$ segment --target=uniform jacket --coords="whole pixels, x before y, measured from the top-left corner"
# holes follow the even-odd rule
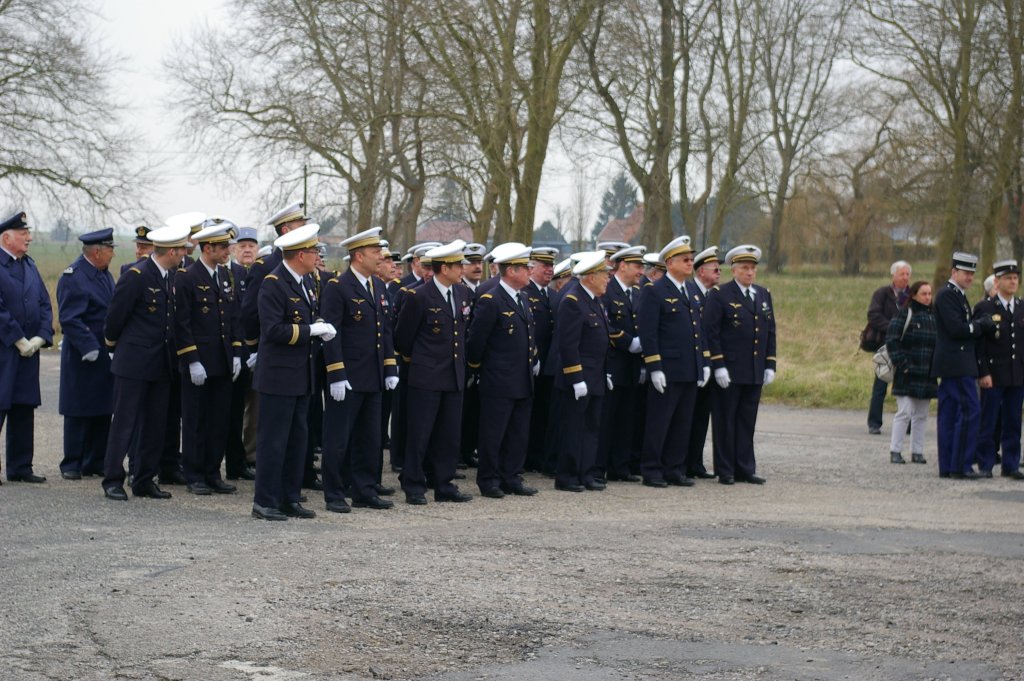
[[[271,254],[263,258],[258,258],[249,268],[242,289],[246,292],[241,301],[241,312],[243,339],[249,353],[258,353],[258,347],[261,336],[261,326],[259,316],[259,291],[264,278],[281,264],[283,258],[282,253],[279,249],[275,249]]]
[[[935,318],[930,308],[912,300],[907,305],[901,308],[891,320],[886,336],[886,344],[895,369],[892,394],[922,399],[931,399],[937,396],[936,379],[931,376],[931,362],[936,340]],[[904,327],[907,321],[908,309],[912,311],[909,324],[904,333]]]
[[[41,402],[39,383],[39,353],[23,359],[14,344],[21,338],[30,339],[36,336],[44,339],[47,346],[51,345],[53,337],[52,309],[48,293],[32,258],[26,254],[18,263],[7,252],[0,249],[0,411],[9,409],[12,404],[38,406]]]
[[[708,365],[710,355],[701,323],[701,309],[698,301],[693,301],[685,285],[682,291],[666,276],[641,290],[639,329],[644,362],[649,372],[663,371],[668,382],[694,383],[702,379],[702,368]]]
[[[197,261],[186,270],[179,270],[175,276],[176,319],[176,350],[182,373],[187,372],[190,362],[200,362],[210,377],[220,377],[232,375],[232,358],[242,356],[242,335],[240,327],[239,304],[229,268],[222,266],[217,266],[217,285],[203,263]]]
[[[372,297],[351,269],[329,280],[323,288],[321,302],[321,312],[325,321],[334,325],[337,331],[336,337],[323,345],[328,383],[348,380],[356,392],[379,392],[384,390],[383,377],[397,375],[397,366],[389,312],[390,304],[384,282],[375,276],[371,278],[373,291]]]
[[[641,303],[640,290],[631,286],[632,302],[628,297],[616,278],[611,274],[605,294],[601,298],[607,314],[616,346],[608,349],[606,372],[612,375],[614,386],[634,385],[638,383],[642,360],[639,353],[629,353],[629,347],[635,337],[639,337],[640,333],[638,322]]]
[[[979,377],[990,376],[995,387],[1024,386],[1024,344],[1021,352],[1016,349],[1018,337],[1024,343],[1024,306],[1019,298],[1014,299],[1012,316],[996,296],[981,301],[974,307],[974,318],[985,315],[991,315],[994,322],[997,317],[998,339],[995,334],[978,339],[976,351]]]
[[[543,293],[538,285],[531,280],[523,290],[529,302],[530,309],[535,325],[535,341],[542,366],[546,363],[552,342],[554,321],[550,298],[552,294],[549,287],[547,296]]]
[[[62,331],[59,412],[63,416],[81,417],[112,415],[112,399],[113,379],[109,355],[104,345],[103,326],[114,291],[114,279],[108,270],[97,270],[84,256],[80,256],[63,273],[57,284],[56,293],[59,319]],[[82,362],[82,356],[93,351],[100,352],[94,362]]]
[[[932,362],[932,376],[942,378],[970,376],[975,378],[978,374],[976,347],[976,340],[982,336],[982,330],[976,325],[972,325],[972,310],[964,294],[950,281],[936,293],[933,305],[936,322],[936,344]]]
[[[556,291],[551,291],[550,302],[552,325],[551,331],[552,337],[547,358],[542,364],[541,374],[554,377],[561,372],[560,356],[557,339],[557,310],[561,301],[567,293],[578,287],[578,280],[572,279]]]
[[[315,294],[305,276],[301,286],[282,262],[269,274],[263,277],[259,286],[258,311],[260,322],[259,357],[255,368],[254,389],[263,393],[287,396],[302,396],[310,393],[314,382],[314,367],[310,328],[314,320],[314,304],[306,300]]]
[[[117,281],[104,324],[105,341],[108,351],[115,353],[110,369],[115,376],[152,381],[166,381],[171,379],[174,361],[174,324],[173,271],[169,272],[166,282],[152,258],[145,258],[132,267]]]
[[[556,388],[571,392],[573,384],[583,381],[587,386],[589,396],[603,396],[606,389],[606,358],[609,346],[611,332],[604,308],[599,299],[593,298],[579,283],[560,300],[556,313],[556,340],[559,350],[560,371],[556,374],[555,383]]]
[[[529,398],[533,393],[532,367],[538,361],[533,318],[529,310],[529,302],[522,292],[517,293],[518,304],[500,284],[490,292],[480,295],[469,327],[467,343],[467,356],[470,368],[480,374],[480,394],[517,399]]]
[[[465,384],[466,363],[465,354],[465,340],[470,314],[468,291],[464,286],[455,285],[451,287],[455,308],[455,314],[432,280],[406,292],[404,302],[399,310],[395,332],[396,344],[400,353],[409,361],[409,387],[437,391],[463,391]]]
[[[739,286],[734,280],[709,291],[702,314],[706,342],[713,371],[723,367],[728,369],[732,383],[747,385],[762,385],[764,369],[776,369],[776,328],[773,305],[770,292],[762,287],[754,285],[754,311],[749,309]]]

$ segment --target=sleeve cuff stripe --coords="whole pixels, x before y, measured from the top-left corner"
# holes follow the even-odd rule
[[[572,366],[563,368],[563,374],[570,374],[580,372],[583,370],[581,365],[576,365]]]
[[[336,363],[329,364],[325,367],[327,372],[331,372],[339,370],[343,370],[345,368],[343,362],[338,362]]]
[[[644,362],[647,363],[660,362],[662,359],[659,353],[658,355],[654,355],[648,356],[644,358]]]
[[[295,345],[300,337],[300,330],[299,325],[293,323],[293,331],[292,336],[288,344],[291,345]]]
[[[181,349],[177,351],[177,356],[181,356],[188,353],[193,351],[197,351],[197,345],[192,345]]]

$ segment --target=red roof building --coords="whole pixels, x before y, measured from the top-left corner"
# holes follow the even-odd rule
[[[633,244],[643,224],[645,212],[643,203],[638,201],[633,211],[629,216],[610,220],[596,237],[596,242],[617,241]]]

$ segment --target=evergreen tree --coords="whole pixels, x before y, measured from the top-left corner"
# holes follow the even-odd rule
[[[611,185],[602,197],[600,212],[591,234],[595,238],[610,220],[625,218],[632,213],[636,205],[637,188],[625,173],[620,171],[612,181]]]

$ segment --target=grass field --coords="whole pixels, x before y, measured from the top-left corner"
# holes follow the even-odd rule
[[[822,407],[867,410],[872,380],[870,355],[858,349],[859,334],[866,322],[866,309],[873,291],[888,280],[887,276],[857,277],[832,276],[827,273],[772,275],[762,272],[757,282],[771,289],[776,310],[778,341],[778,378],[764,393],[765,401],[805,407]],[[77,243],[64,246],[39,239],[31,245],[30,253],[35,260],[54,301],[59,275],[80,253]],[[118,248],[111,269],[116,275],[122,263],[134,261],[134,247],[130,241]],[[973,290],[969,292],[969,300],[976,301],[980,295],[980,276]],[[920,272],[930,279],[931,267],[920,267]]]

